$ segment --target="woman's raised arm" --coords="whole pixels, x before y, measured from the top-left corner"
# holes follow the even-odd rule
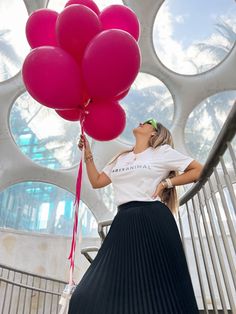
[[[111,182],[110,178],[103,172],[99,173],[97,169],[93,160],[93,158],[90,146],[85,136],[83,137],[81,134],[80,139],[80,140],[78,144],[79,149],[82,150],[85,143],[84,155],[84,159],[86,164],[86,168],[89,180],[93,188],[95,189],[104,187],[110,184]]]

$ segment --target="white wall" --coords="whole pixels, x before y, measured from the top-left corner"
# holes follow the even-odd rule
[[[4,264],[10,267],[44,276],[48,276],[60,280],[68,281],[69,263],[68,257],[70,250],[71,239],[67,237],[31,233],[27,233],[6,229],[0,229],[0,264]],[[84,256],[80,252],[80,247],[78,241],[77,242],[74,279],[78,282],[90,264]],[[100,238],[85,238],[82,242],[82,247],[89,246],[96,246],[100,247]]]

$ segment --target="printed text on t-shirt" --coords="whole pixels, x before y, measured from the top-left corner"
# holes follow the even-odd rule
[[[148,164],[143,164],[141,165],[128,166],[119,168],[113,168],[112,172],[114,173],[115,172],[122,172],[131,170],[140,169],[147,169],[151,170],[151,166]]]

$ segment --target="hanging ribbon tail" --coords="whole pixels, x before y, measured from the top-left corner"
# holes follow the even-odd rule
[[[83,151],[81,157],[81,158],[79,166],[77,178],[76,183],[76,190],[74,204],[74,221],[72,238],[70,252],[68,259],[70,260],[70,269],[69,284],[73,286],[73,281],[74,263],[75,257],[76,241],[78,225],[79,215],[79,208],[81,192],[82,181],[82,177]],[[85,112],[85,108],[82,114],[80,122],[81,126],[81,132],[84,137],[84,128]],[[81,243],[81,240],[82,232],[80,229],[79,238],[79,243]],[[81,224],[80,227],[81,229]]]
[[[76,183],[76,190],[74,204],[74,219],[72,239],[71,244],[70,253],[68,258],[70,261],[70,266],[69,283],[66,287],[63,292],[59,303],[62,305],[60,312],[60,314],[68,313],[67,312],[68,306],[70,298],[76,286],[73,279],[74,266],[76,245],[77,232],[79,219],[79,208],[81,192],[82,178],[83,151],[82,153],[78,171],[78,173]],[[86,106],[90,103],[90,98],[87,103],[84,105],[84,109],[82,113],[80,122],[81,126],[81,131],[83,137],[84,135],[84,124],[85,116],[87,113],[85,110]],[[82,239],[82,226],[80,222],[79,239],[79,243],[81,243]],[[84,148],[86,148],[86,144],[85,143]]]
[[[74,263],[75,255],[76,241],[78,225],[79,215],[79,207],[81,191],[82,175],[82,157],[81,159],[77,178],[76,187],[76,194],[74,204],[74,221],[72,239],[70,253],[68,258],[70,261],[70,277],[69,284],[72,284],[73,280]]]
[[[79,206],[81,191],[82,175],[82,156],[80,161],[78,173],[76,184],[76,193],[74,205],[78,204]]]

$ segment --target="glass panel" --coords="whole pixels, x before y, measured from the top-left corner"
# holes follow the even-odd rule
[[[46,167],[54,169],[71,167],[79,162],[80,160],[81,153],[77,147],[77,143],[80,133],[80,123],[76,121],[74,122],[65,120],[58,115],[55,110],[43,106],[30,97],[28,93],[23,93],[16,101],[12,108],[10,115],[10,126],[15,141],[23,153],[35,162]],[[87,136],[88,140],[90,141],[89,137]]]
[[[1,0],[0,3],[0,56],[1,60],[0,65],[0,81],[3,81],[15,75],[20,69],[23,61],[29,51],[30,48],[26,39],[25,32],[25,26],[27,21],[28,15],[23,0],[20,1],[18,0],[5,1]]]
[[[231,0],[173,0],[165,0],[157,14],[154,25],[153,36],[154,45],[157,55],[164,65],[174,71],[183,74],[197,74],[209,70],[218,64],[227,56],[234,44],[236,37],[236,12],[235,1]]]
[[[61,12],[64,8],[65,4],[69,1],[61,0],[50,0],[48,6],[48,8],[52,9],[58,12]],[[100,10],[102,10],[106,7],[113,4],[122,4],[124,3],[120,0],[109,0],[105,1],[99,0],[95,0],[97,1],[94,1],[97,5]]]
[[[126,123],[126,127],[124,131],[118,139],[122,141],[130,143],[134,143],[134,137],[132,131],[139,123],[144,121],[151,117],[156,118],[156,120],[163,124],[165,127],[170,128],[172,122],[174,110],[174,106],[172,96],[167,88],[160,80],[153,76],[148,74],[143,73],[139,73],[128,94],[125,98],[120,101],[120,103],[123,107],[125,109],[127,118]]]
[[[212,147],[227,117],[232,107],[236,97],[236,91],[228,91],[216,94],[206,99],[197,106],[192,112],[189,116],[186,124],[185,131],[185,139],[187,147],[192,156],[202,163],[205,163]]]
[[[51,184],[39,182],[23,182],[12,186],[0,193],[0,227],[9,228],[14,228],[12,229],[49,234],[59,234],[65,236],[72,236],[74,213],[73,204],[75,195],[61,188]],[[78,232],[82,229],[82,236],[87,237],[98,237],[96,219],[86,205],[81,200],[79,211],[79,219]]]

